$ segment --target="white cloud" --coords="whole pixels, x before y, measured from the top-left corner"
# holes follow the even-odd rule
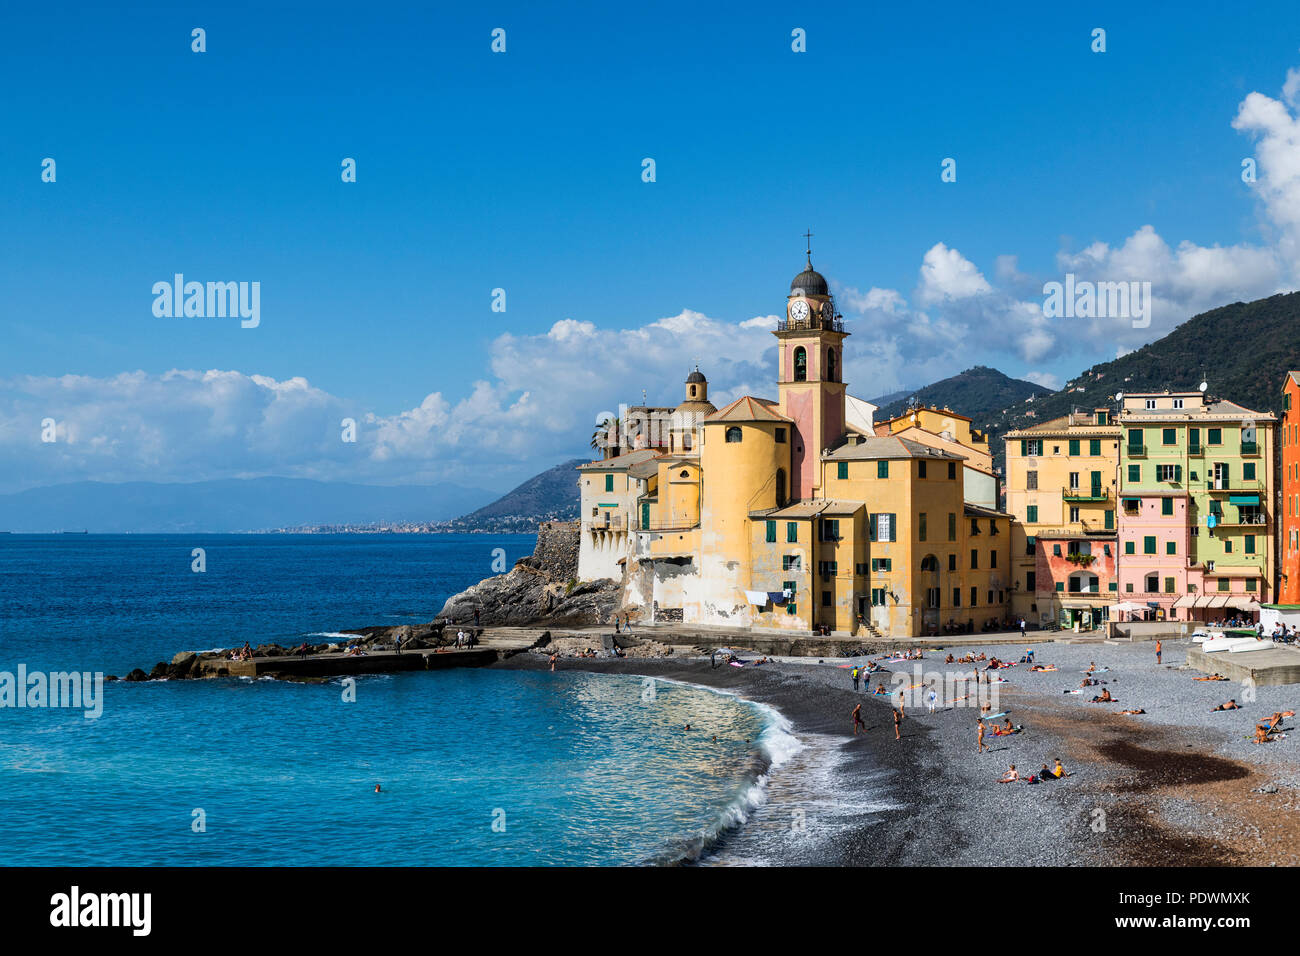
[[[1039,371],[1032,371],[1019,376],[1024,380],[1028,381],[1054,391],[1059,390],[1061,386],[1060,378],[1056,374]]]

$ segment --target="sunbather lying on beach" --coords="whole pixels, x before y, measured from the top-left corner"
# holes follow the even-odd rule
[[[1108,688],[1103,688],[1102,693],[1099,695],[1092,698],[1091,702],[1117,702],[1111,695]]]
[[[1230,679],[1217,673],[1207,676],[1194,678],[1194,680],[1203,682],[1208,681],[1226,681]]]
[[[1052,672],[1057,670],[1056,665],[1034,665],[1029,669],[1034,672]]]
[[[1011,764],[1008,771],[1007,771],[999,778],[999,782],[1002,783],[1015,782],[1020,778],[1014,764]]]
[[[1231,699],[1227,702],[1219,705],[1212,709],[1212,712],[1240,709],[1240,705],[1236,703],[1235,699]]]
[[[1129,715],[1141,715],[1146,713],[1145,709],[1126,709],[1119,712],[1120,714]]]
[[[1268,721],[1257,724],[1257,728],[1260,727],[1265,728],[1266,732],[1270,734],[1278,729],[1284,718],[1294,716],[1295,711],[1288,711],[1286,712],[1275,712]]]

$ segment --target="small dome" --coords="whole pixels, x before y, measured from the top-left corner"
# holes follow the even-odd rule
[[[688,375],[685,381],[688,384],[703,384],[708,382],[706,378],[697,368]]]
[[[816,295],[828,295],[828,285],[825,279],[821,274],[814,270],[809,258],[807,267],[792,280],[790,287],[792,294]]]

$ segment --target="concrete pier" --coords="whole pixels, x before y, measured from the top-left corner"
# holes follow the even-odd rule
[[[1234,653],[1223,651],[1207,653],[1195,644],[1187,650],[1187,665],[1207,674],[1217,673],[1236,681],[1250,680],[1258,686],[1273,686],[1300,682],[1300,648],[1292,646],[1281,646],[1263,650]]]

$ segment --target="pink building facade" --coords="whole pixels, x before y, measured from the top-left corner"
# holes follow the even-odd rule
[[[1118,513],[1118,588],[1120,601],[1147,605],[1152,618],[1161,620],[1188,619],[1186,608],[1174,608],[1175,602],[1193,586],[1193,592],[1201,586],[1200,573],[1189,566],[1190,545],[1187,494],[1124,493]]]

